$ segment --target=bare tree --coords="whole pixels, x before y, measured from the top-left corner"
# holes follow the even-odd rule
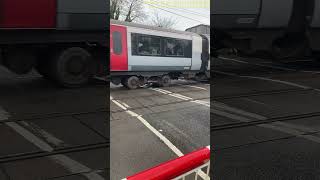
[[[112,19],[119,20],[122,9],[123,0],[110,0],[110,18]]]
[[[170,18],[168,17],[163,17],[158,14],[160,13],[154,12],[154,15],[151,20],[151,25],[164,28],[171,29],[177,24],[177,19],[175,19],[171,17]]]
[[[111,19],[122,20],[130,22],[135,21],[141,20],[146,17],[143,6],[143,0],[110,0],[110,13]]]

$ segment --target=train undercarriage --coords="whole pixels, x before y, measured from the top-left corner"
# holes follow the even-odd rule
[[[185,79],[189,79],[197,81],[207,81],[210,77],[210,73],[211,72],[208,71],[204,72],[152,72],[132,72],[128,73],[112,72],[111,75],[111,82],[116,85],[120,85],[120,84],[129,89],[136,89],[140,87],[142,87],[148,84],[151,84],[155,86],[162,87],[166,87],[170,86],[171,82],[171,80],[177,80],[181,78]]]
[[[240,56],[263,57],[271,58],[279,60],[284,59],[299,58],[308,58],[317,56],[320,49],[320,1],[310,0],[311,1],[289,0],[280,1],[274,0],[245,0],[240,2],[233,0],[226,0],[224,1],[215,1],[212,5],[211,18],[212,22],[213,42],[214,50],[229,49],[229,51],[224,51],[235,53]]]

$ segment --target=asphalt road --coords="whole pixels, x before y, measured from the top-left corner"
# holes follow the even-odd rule
[[[320,62],[313,60],[298,60],[290,62],[279,62],[272,60],[251,59],[235,57],[221,57],[214,60],[214,77],[211,82],[214,87],[211,105],[211,142],[213,151],[213,179],[218,180],[315,180],[320,178]]]
[[[87,179],[102,180],[106,179],[107,145],[107,126],[106,85],[95,83],[83,88],[73,89],[68,89],[60,88],[50,83],[35,73],[31,73],[25,76],[18,76],[10,73],[1,67],[0,72],[0,180],[41,180],[45,179],[64,180],[78,180]]]
[[[200,83],[178,80],[180,81],[174,81],[170,87],[166,87],[158,88],[149,86],[135,90],[128,90],[121,86],[117,86],[111,85],[110,101],[111,119],[110,117],[111,137],[111,162],[110,166],[111,170],[111,180],[121,179],[162,163],[210,144],[210,85],[207,83]]]
[[[320,63],[316,61],[298,61],[287,63],[281,63],[270,60],[250,59],[234,57],[215,59],[214,66],[214,75],[212,79],[213,91],[210,104],[210,85],[206,83],[197,83],[189,81],[175,81],[172,86],[164,88],[145,87],[137,90],[128,90],[120,86],[112,86],[110,103],[111,157],[111,179],[120,179],[197,149],[210,144],[209,132],[211,131],[211,146],[213,150],[213,179],[218,180],[309,180],[320,179],[320,82]],[[107,141],[106,124],[107,126],[106,91],[105,84],[95,84],[79,89],[65,89],[59,88],[44,80],[39,75],[31,73],[27,76],[16,76],[1,68],[0,73],[0,180],[56,179],[62,180],[85,179],[106,179],[106,163],[108,158],[106,147]]]

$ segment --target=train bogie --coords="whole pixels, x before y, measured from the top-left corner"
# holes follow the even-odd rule
[[[86,84],[91,77],[106,76],[107,58],[106,48],[108,43],[105,38],[108,33],[108,25],[105,23],[108,19],[109,12],[107,11],[108,1],[102,0],[27,0],[0,0],[0,65],[17,74],[26,74],[35,68],[45,78],[66,87],[77,87]]]

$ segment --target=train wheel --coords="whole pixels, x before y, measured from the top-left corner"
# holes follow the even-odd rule
[[[135,76],[132,76],[128,78],[126,83],[128,88],[131,89],[135,89],[139,88],[141,83],[140,84],[140,80],[139,78]]]
[[[171,82],[171,77],[169,75],[165,75],[161,77],[160,82],[160,86],[166,87],[170,86]]]
[[[139,85],[140,87],[144,86],[147,82],[146,78],[144,77],[140,77],[139,80]]]
[[[89,52],[82,48],[77,47],[73,47],[59,52],[54,57],[51,62],[51,67],[50,65],[52,75],[57,82],[63,86],[68,87],[78,87],[82,85],[87,84],[92,74],[92,68],[93,62],[91,54]]]
[[[124,87],[128,88],[128,86],[127,82],[128,78],[126,77],[121,79],[121,83]]]
[[[308,39],[305,37],[297,37],[295,38],[291,36],[290,36],[275,40],[271,48],[271,53],[274,59],[284,59],[301,57],[305,56],[308,51],[310,50],[309,43]]]
[[[35,68],[39,74],[43,76],[44,78],[49,79],[48,77],[49,77],[47,68],[49,68],[43,63],[38,63],[35,67]]]
[[[35,67],[35,68],[39,74],[43,76],[44,78],[48,80],[52,80],[53,79],[50,73],[50,66],[48,62],[50,59],[48,55],[45,54],[47,53],[40,53],[39,55],[38,53],[37,59],[37,63]]]
[[[14,49],[10,50],[4,54],[5,59],[4,57],[3,63],[6,67],[17,74],[26,74],[30,72],[35,64],[36,64],[36,57],[32,51],[32,50],[27,51],[29,50]]]

